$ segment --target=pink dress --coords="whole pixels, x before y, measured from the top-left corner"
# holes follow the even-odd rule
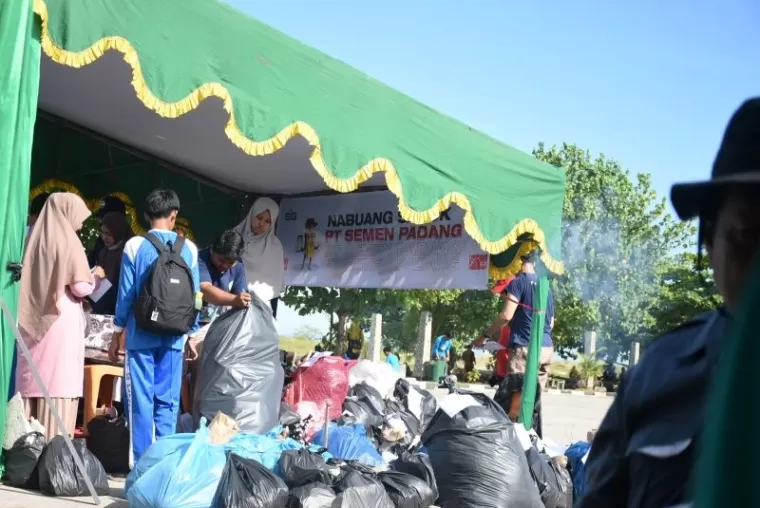
[[[86,321],[82,305],[74,298],[83,298],[91,294],[95,288],[95,284],[87,282],[79,282],[68,286],[66,293],[56,302],[60,315],[42,339],[38,342],[28,339],[23,329],[21,331],[36,366],[52,398],[80,398],[83,394],[83,377]],[[19,352],[16,374],[16,388],[23,398],[35,398],[45,396],[36,381],[24,355]]]

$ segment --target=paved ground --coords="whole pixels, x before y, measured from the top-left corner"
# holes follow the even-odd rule
[[[544,411],[543,416],[544,435],[559,444],[566,445],[579,440],[585,440],[588,431],[597,427],[612,401],[612,397],[598,397],[548,393],[543,396]],[[0,507],[5,508],[69,508],[93,506],[91,498],[81,498],[74,500],[46,497],[39,494],[14,489],[0,485]],[[119,508],[128,508],[127,502],[121,499],[123,485],[123,481],[112,481],[112,496],[101,499],[100,507]],[[437,396],[442,396],[446,392],[435,390]],[[492,394],[492,390],[486,393]]]

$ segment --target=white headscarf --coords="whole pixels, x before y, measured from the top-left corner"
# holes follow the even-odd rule
[[[266,302],[280,296],[284,290],[284,255],[281,243],[274,233],[275,226],[279,210],[278,206],[271,198],[263,197],[255,201],[246,218],[234,229],[244,237],[245,247],[242,258],[248,284],[259,298]],[[271,213],[271,226],[267,232],[255,236],[251,226],[253,218],[267,210]]]

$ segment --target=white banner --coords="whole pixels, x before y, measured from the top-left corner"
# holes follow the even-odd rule
[[[430,224],[416,225],[402,220],[398,211],[396,197],[388,191],[380,191],[305,198],[286,198],[281,201],[276,233],[283,245],[286,269],[285,280],[287,285],[330,287],[416,289],[486,289],[488,277],[488,255],[464,232],[462,210],[454,206]]]

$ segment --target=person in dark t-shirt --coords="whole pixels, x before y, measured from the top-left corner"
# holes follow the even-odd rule
[[[539,253],[535,250],[522,257],[523,264],[520,273],[509,284],[504,291],[505,301],[504,309],[485,334],[486,337],[496,336],[504,324],[508,323],[510,327],[510,336],[508,345],[510,372],[524,373],[527,357],[527,348],[530,341],[531,328],[534,314],[534,301],[537,278],[535,271],[535,264]],[[554,324],[554,308],[552,291],[549,287],[545,316],[544,332],[539,363],[539,381],[541,388],[545,388],[553,355],[553,346],[551,334]]]
[[[210,323],[216,317],[229,308],[246,308],[252,299],[247,290],[247,286],[245,270],[239,259],[244,248],[244,241],[242,236],[234,230],[228,230],[219,235],[212,246],[201,250],[198,255],[200,287],[204,300],[200,323]]]

